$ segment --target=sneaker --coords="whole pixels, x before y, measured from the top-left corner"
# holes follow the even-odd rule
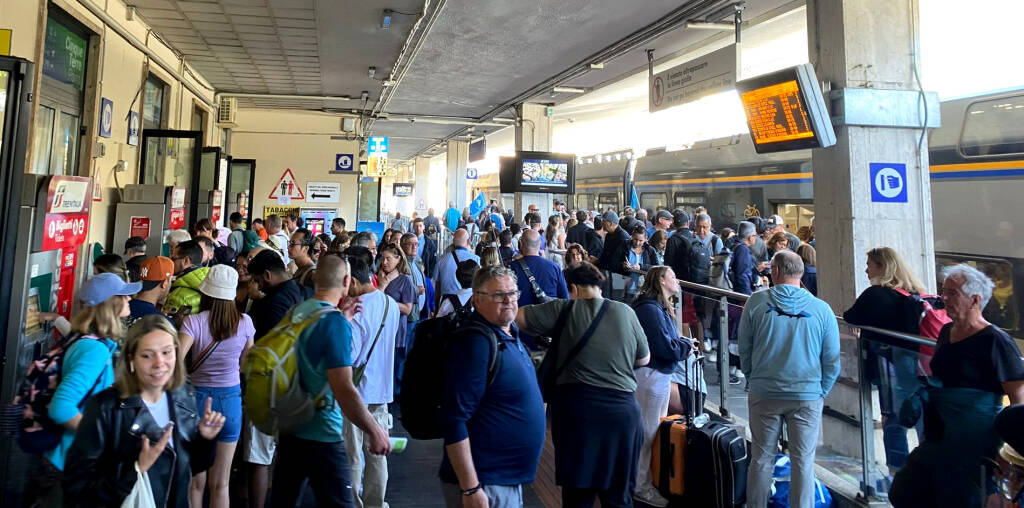
[[[741,380],[740,379],[737,375],[733,374],[732,373],[729,377],[729,381],[730,385],[736,385],[740,384]]]
[[[717,363],[718,360],[717,355],[713,354],[710,354],[705,357],[706,358],[712,363]]]
[[[644,488],[637,489],[633,496],[635,500],[647,505],[659,508],[664,508],[668,506],[669,502],[666,498],[663,497],[657,489],[652,486],[648,486]]]
[[[705,339],[703,343],[703,349],[704,353],[711,353],[713,350],[712,344],[711,340]]]

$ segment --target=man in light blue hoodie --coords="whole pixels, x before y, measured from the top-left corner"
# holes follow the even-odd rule
[[[753,293],[744,307],[739,326],[738,339],[741,368],[749,381],[749,411],[752,440],[751,463],[748,472],[748,506],[766,506],[769,496],[775,455],[784,420],[787,425],[792,469],[790,499],[794,508],[811,508],[814,503],[814,461],[824,401],[840,373],[840,354],[838,325],[830,307],[799,286],[804,267],[801,257],[785,249],[775,254],[771,261],[771,276],[775,285],[770,290]]]

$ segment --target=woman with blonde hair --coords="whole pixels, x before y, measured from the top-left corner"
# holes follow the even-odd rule
[[[491,266],[503,266],[499,252],[497,247],[493,246],[488,246],[483,249],[480,256],[480,266],[485,268]]]
[[[146,474],[151,487],[153,499],[158,506],[185,508],[189,506],[189,488],[192,472],[208,469],[212,442],[224,425],[224,416],[210,409],[212,400],[206,399],[204,412],[199,414],[194,396],[186,389],[186,378],[177,331],[164,316],[151,315],[142,318],[130,328],[125,338],[114,386],[101,392],[89,402],[67,457],[67,466],[64,483],[68,496],[76,505],[97,506],[119,506],[133,490],[141,473]]]
[[[130,315],[129,299],[142,288],[142,283],[128,283],[115,273],[100,273],[87,280],[78,291],[77,297],[82,306],[70,323],[71,332],[60,340],[59,345],[64,351],[60,382],[52,392],[40,392],[34,396],[39,403],[50,402],[42,406],[26,401],[28,407],[35,411],[45,411],[59,434],[59,441],[40,444],[35,453],[43,453],[43,459],[26,495],[27,499],[46,506],[59,506],[63,504],[61,480],[67,470],[66,458],[82,422],[82,409],[86,402],[115,382],[113,356],[124,333],[123,319]],[[35,440],[51,432],[33,432]]]
[[[860,294],[852,307],[843,314],[844,320],[851,325],[872,327],[913,334],[918,333],[921,304],[913,297],[924,293],[925,287],[902,259],[897,251],[888,247],[878,247],[868,251],[865,270],[871,285]],[[881,411],[883,418],[883,437],[887,464],[892,474],[902,467],[909,451],[906,430],[898,422],[898,412],[902,403],[918,388],[918,352],[889,346],[885,335],[864,330],[861,337],[867,341],[868,356],[867,361],[868,379],[879,387]]]

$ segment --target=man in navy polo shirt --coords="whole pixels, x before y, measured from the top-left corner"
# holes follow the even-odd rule
[[[518,291],[514,274],[504,267],[488,267],[479,269],[473,280],[473,322],[488,327],[497,338],[501,363],[490,384],[487,380],[491,354],[491,342],[482,331],[469,331],[450,343],[447,351],[445,393],[441,409],[441,421],[445,446],[440,472],[445,503],[450,508],[469,506],[522,507],[522,485],[534,482],[545,437],[545,421],[544,408],[533,365],[525,348],[517,338],[519,332],[513,323],[518,309]]]
[[[553,262],[540,256],[541,244],[541,235],[533,230],[525,230],[520,238],[519,247],[522,258],[512,261],[510,266],[516,277],[518,287],[520,294],[518,305],[523,306],[543,303],[550,299],[569,299],[569,294],[562,270]],[[521,338],[529,347],[533,347],[534,337],[523,333]],[[529,274],[532,274],[537,284],[536,289],[530,279]]]

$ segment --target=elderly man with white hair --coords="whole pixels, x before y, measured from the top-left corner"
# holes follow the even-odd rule
[[[919,418],[924,417],[924,442],[909,455],[903,468],[896,474],[889,500],[897,508],[915,506],[980,506],[984,495],[996,491],[990,465],[1001,444],[995,425],[996,416],[1002,408],[1004,394],[1014,404],[1024,403],[1024,365],[1019,348],[1009,335],[983,318],[983,310],[992,296],[994,284],[984,273],[967,264],[948,266],[943,271],[942,297],[947,315],[953,321],[942,328],[931,363],[932,377],[928,385],[905,403],[900,415],[902,424],[910,426]],[[985,467],[985,485],[980,485],[978,474]],[[994,506],[997,500],[989,499],[988,506]]]

